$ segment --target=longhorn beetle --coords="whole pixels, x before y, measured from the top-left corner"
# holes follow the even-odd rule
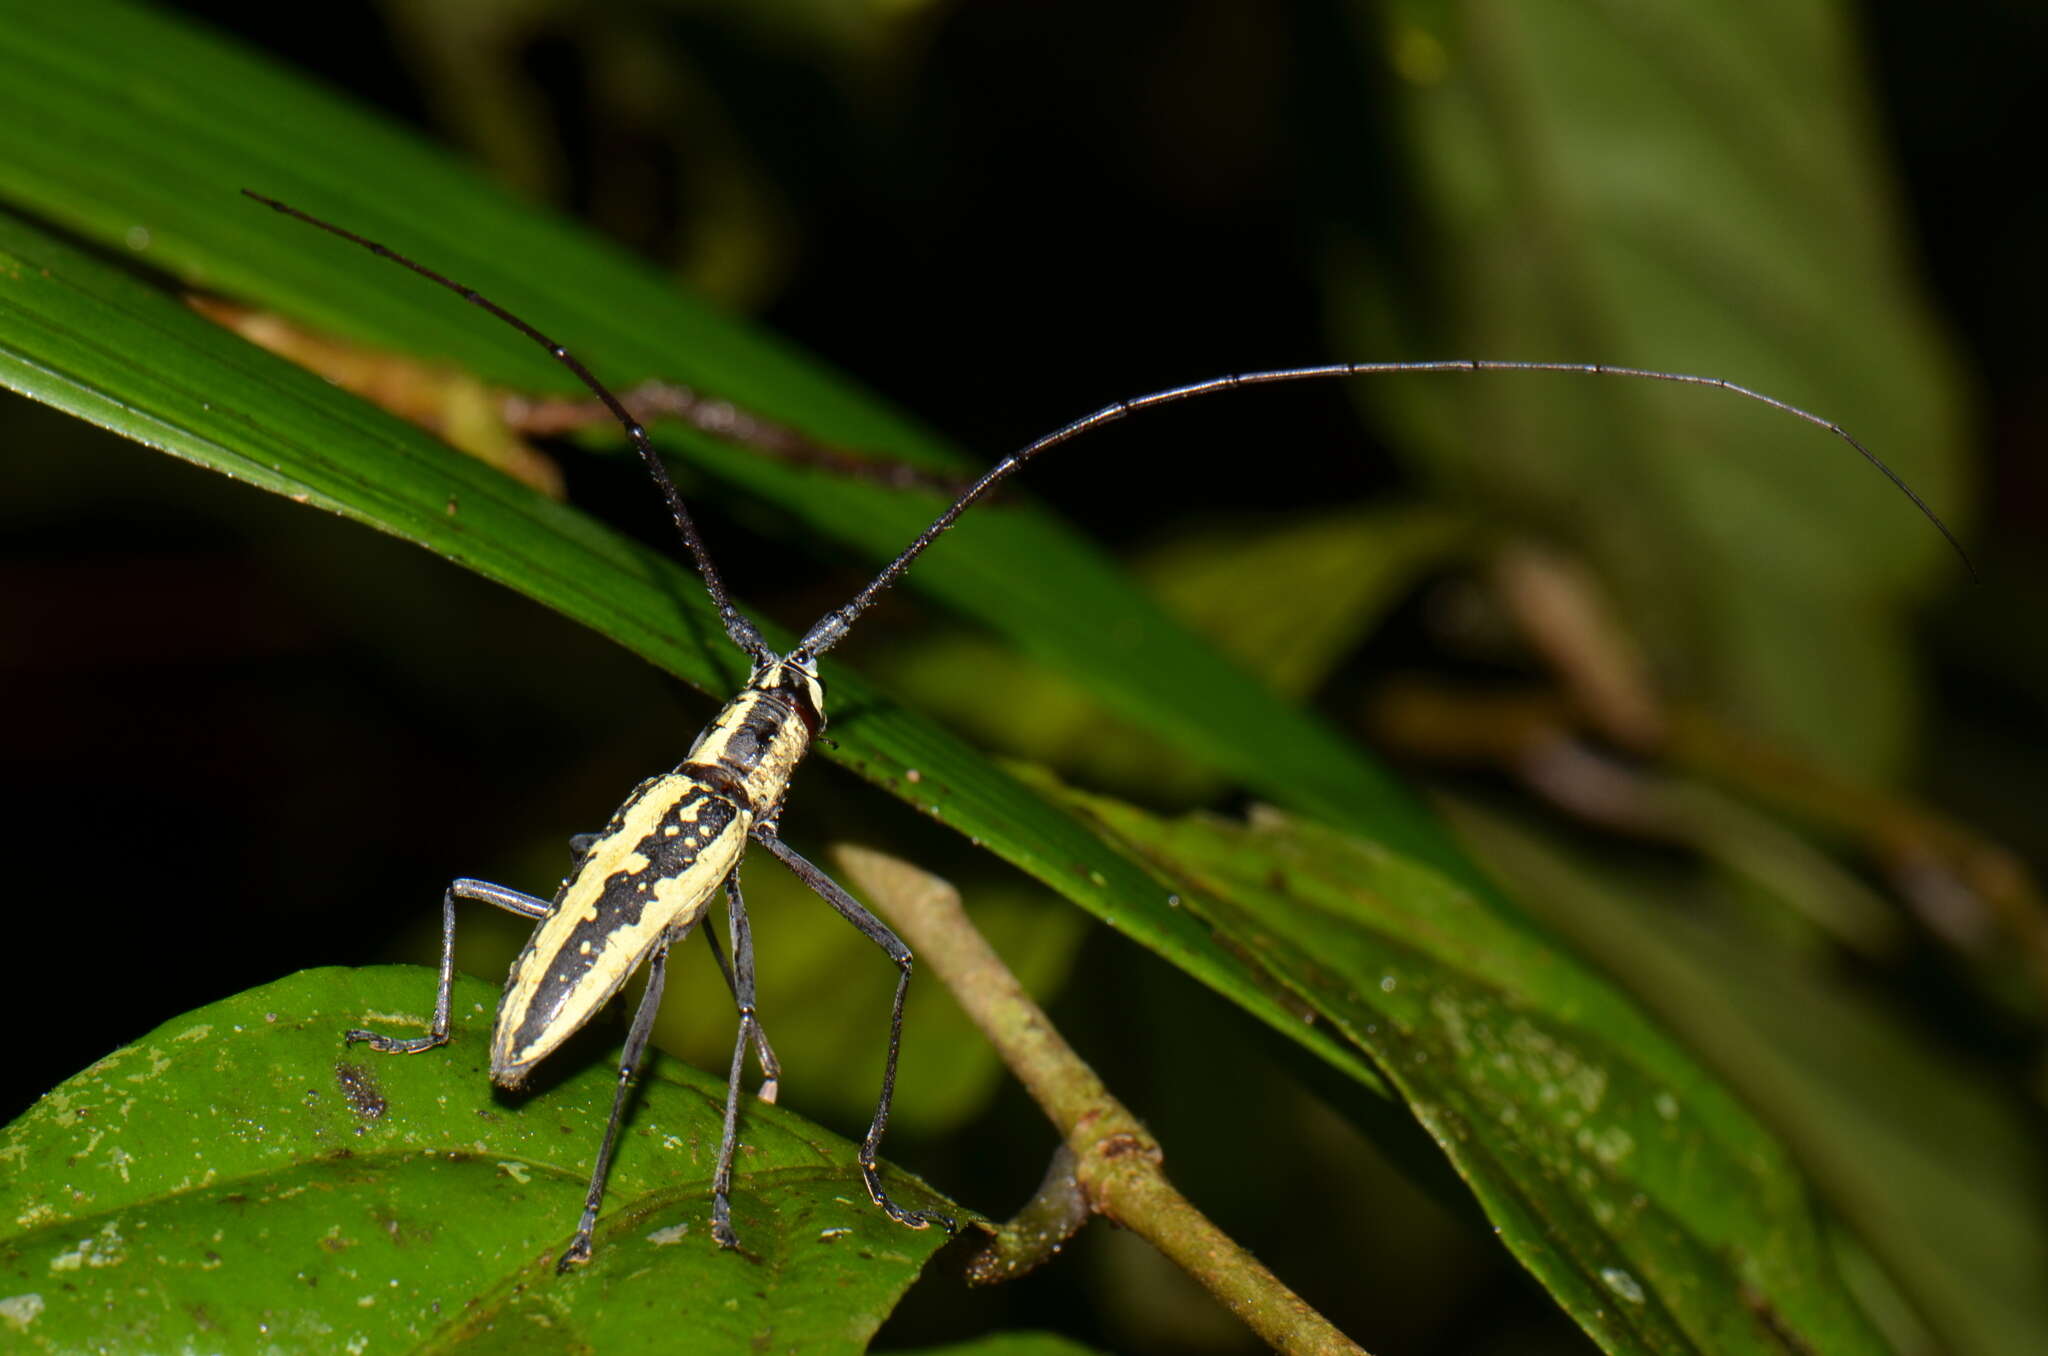
[[[344,1038],[384,1053],[420,1053],[449,1041],[456,899],[484,902],[539,924],[511,967],[491,1035],[491,1077],[500,1087],[517,1088],[539,1062],[591,1019],[645,961],[650,975],[622,1052],[614,1099],[574,1238],[556,1264],[559,1271],[586,1260],[625,1106],[661,998],[668,951],[701,921],[722,889],[727,898],[733,955],[730,970],[710,928],[704,933],[740,1013],[713,1186],[712,1233],[720,1247],[736,1248],[729,1201],[745,1056],[751,1044],[763,1071],[763,1100],[773,1100],[780,1072],[756,1013],[752,939],[737,873],[748,840],[761,844],[886,954],[898,969],[878,1105],[857,1154],[867,1193],[888,1218],[912,1228],[956,1226],[945,1216],[902,1208],[884,1191],[876,1160],[890,1113],[912,954],[888,927],[779,837],[778,821],[790,777],[826,722],[817,659],[842,640],[863,612],[971,506],[1040,453],[1141,410],[1247,386],[1392,373],[1541,371],[1622,377],[1718,388],[1821,427],[1851,446],[1912,502],[1968,563],[1950,529],[1902,478],[1838,424],[1768,395],[1719,378],[1606,365],[1544,361],[1458,360],[1334,364],[1228,375],[1116,402],[1040,437],[988,469],[847,603],[823,615],[788,654],[777,655],[733,602],[683,500],[639,421],[575,356],[539,330],[481,294],[374,241],[246,189],[254,201],[369,250],[450,290],[529,337],[591,390],[623,428],[660,491],[730,640],[753,661],[749,681],[698,736],[682,763],[636,787],[602,832],[572,839],[575,866],[551,902],[482,880],[458,879],[444,892],[439,987],[428,1036],[406,1039],[353,1029]]]

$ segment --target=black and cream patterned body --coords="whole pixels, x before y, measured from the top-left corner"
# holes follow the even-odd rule
[[[429,1035],[411,1040],[352,1030],[346,1036],[386,1053],[417,1053],[446,1043],[449,1036],[455,900],[475,899],[537,921],[537,927],[510,969],[491,1041],[491,1078],[502,1087],[518,1088],[538,1064],[592,1018],[644,964],[650,975],[621,1056],[616,1094],[576,1233],[558,1264],[562,1269],[587,1259],[624,1108],[660,1002],[669,948],[696,928],[722,893],[730,915],[733,965],[728,969],[712,930],[703,931],[734,995],[740,1018],[713,1187],[712,1234],[721,1247],[738,1246],[730,1221],[731,1172],[738,1141],[741,1074],[750,1045],[763,1071],[760,1098],[773,1101],[780,1072],[756,1015],[750,927],[737,877],[747,843],[762,844],[892,958],[899,970],[881,1097],[857,1158],[870,1196],[889,1217],[912,1227],[953,1224],[942,1216],[902,1209],[882,1189],[877,1163],[880,1139],[887,1125],[911,954],[889,930],[819,870],[779,840],[776,823],[790,779],[824,724],[824,688],[808,655],[775,656],[762,645],[751,681],[699,735],[684,763],[639,785],[600,833],[576,839],[577,862],[553,900],[546,902],[490,882],[458,879],[444,895],[444,943],[439,996]]]
[[[684,931],[698,923],[733,875],[756,824],[773,825],[791,776],[823,724],[823,687],[814,673],[784,658],[759,675],[702,731],[687,760],[668,773],[643,782],[588,846],[510,971],[492,1040],[492,1078],[502,1086],[517,1087],[538,1062],[584,1025],[648,959],[670,930]]]

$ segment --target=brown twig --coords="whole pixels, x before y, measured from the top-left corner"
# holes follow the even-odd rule
[[[820,441],[797,429],[679,383],[649,379],[618,393],[622,406],[642,423],[671,418],[733,444],[792,465],[817,467],[840,475],[900,489],[922,489],[954,498],[967,484],[958,478],[940,475],[900,459],[864,455]],[[508,426],[531,436],[558,436],[588,427],[612,428],[614,415],[602,402],[589,398],[526,395],[505,390],[500,397],[500,409]]]
[[[1072,1151],[1063,1141],[1055,1151],[1040,1185],[1028,1202],[988,1240],[988,1244],[965,1264],[970,1285],[998,1284],[1016,1279],[1038,1268],[1062,1250],[1084,1225],[1094,1209],[1076,1175],[1077,1163]]]
[[[866,849],[842,845],[834,851],[839,865],[866,898],[878,905],[924,963],[942,980],[1058,1129],[1073,1158],[1072,1176],[1090,1208],[1144,1238],[1190,1275],[1275,1349],[1286,1353],[1349,1353],[1362,1356],[1362,1351],[1184,1198],[1163,1175],[1161,1147],[1060,1035],[968,918],[953,887],[897,859]],[[1029,1243],[1014,1234],[1006,1247],[1028,1253]]]

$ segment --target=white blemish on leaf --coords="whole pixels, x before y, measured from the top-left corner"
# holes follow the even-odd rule
[[[530,1173],[525,1164],[509,1161],[500,1161],[497,1165],[499,1170],[516,1182],[522,1185],[527,1184],[530,1180]]]
[[[173,1037],[174,1041],[187,1041],[202,1040],[209,1036],[213,1029],[211,1025],[202,1023],[189,1028]]]
[[[45,1302],[39,1294],[31,1292],[0,1299],[0,1320],[16,1331],[23,1331],[38,1317],[45,1307]]]
[[[1631,1304],[1642,1304],[1645,1298],[1644,1292],[1639,1282],[1627,1271],[1610,1267],[1601,1269],[1600,1278],[1618,1297]]]
[[[54,1257],[49,1264],[50,1271],[76,1271],[82,1267],[100,1268],[118,1265],[126,1260],[125,1244],[119,1232],[118,1221],[109,1221],[96,1236],[81,1239],[73,1250]]]
[[[1610,1126],[1603,1129],[1581,1128],[1574,1137],[1574,1142],[1581,1150],[1589,1153],[1603,1164],[1612,1167],[1633,1152],[1634,1140],[1629,1132],[1618,1126]]]
[[[138,1083],[149,1081],[169,1069],[174,1062],[170,1056],[154,1046],[142,1050],[149,1060],[149,1068],[125,1076],[127,1082]]]
[[[647,1235],[647,1240],[657,1246],[668,1246],[682,1242],[689,1231],[688,1223],[680,1223],[675,1225],[656,1230]]]

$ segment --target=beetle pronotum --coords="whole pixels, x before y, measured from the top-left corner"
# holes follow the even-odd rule
[[[531,338],[586,385],[621,424],[663,496],[730,640],[753,661],[750,679],[701,732],[681,764],[637,786],[602,832],[572,840],[578,856],[552,902],[479,880],[457,879],[443,895],[443,955],[430,1034],[409,1040],[353,1029],[345,1038],[387,1053],[417,1053],[446,1043],[449,1037],[455,900],[486,902],[539,924],[511,968],[491,1036],[491,1075],[496,1084],[513,1088],[600,1009],[645,962],[650,976],[623,1049],[615,1095],[578,1226],[557,1268],[586,1261],[623,1113],[660,1002],[668,950],[700,922],[722,890],[728,901],[733,955],[730,970],[710,928],[704,932],[735,996],[739,1018],[713,1186],[712,1232],[721,1247],[735,1247],[729,1199],[746,1051],[753,1046],[763,1070],[763,1097],[772,1098],[779,1072],[755,1011],[753,950],[737,869],[747,841],[759,842],[887,955],[898,967],[881,1091],[857,1157],[869,1196],[888,1217],[910,1227],[955,1227],[949,1218],[898,1206],[882,1187],[877,1160],[891,1105],[912,954],[886,925],[779,838],[778,819],[790,778],[826,720],[817,659],[843,639],[863,612],[971,506],[1041,452],[1145,409],[1252,385],[1397,373],[1542,371],[1631,378],[1714,387],[1828,430],[1883,473],[1962,555],[1954,534],[1900,476],[1835,422],[1721,378],[1595,364],[1471,359],[1341,364],[1241,373],[1162,390],[1106,406],[1033,441],[984,472],[847,603],[824,614],[787,654],[777,655],[733,602],[676,488],[638,420],[575,356],[530,324],[474,291],[376,242],[245,189],[258,202],[372,251],[449,289]]]

